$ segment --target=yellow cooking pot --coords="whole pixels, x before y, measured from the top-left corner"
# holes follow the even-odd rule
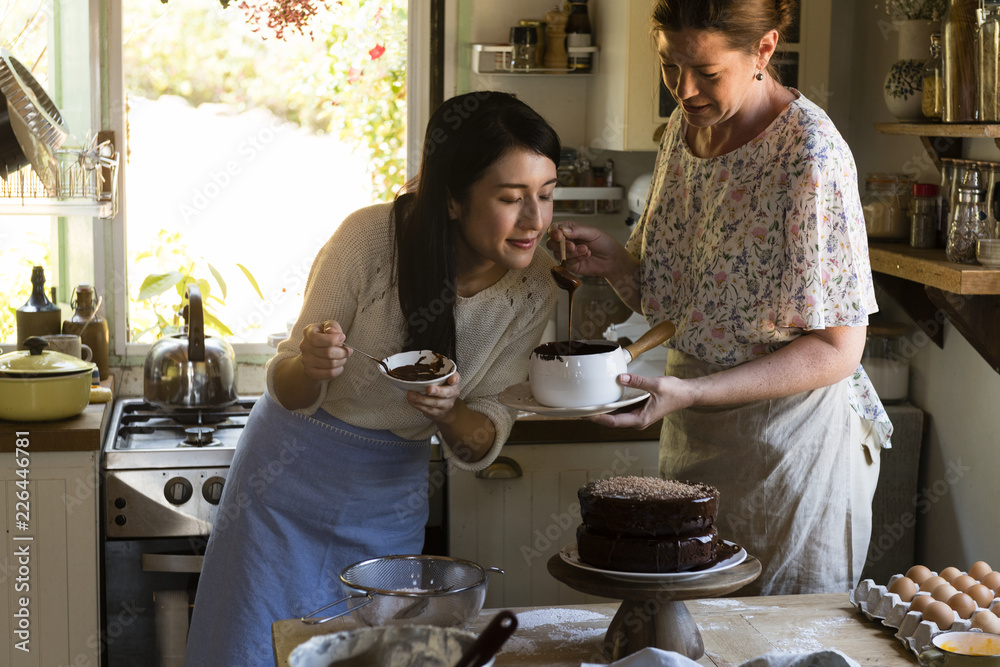
[[[30,337],[23,342],[27,349],[0,355],[0,419],[12,421],[51,421],[69,418],[80,414],[89,404],[92,372],[96,364],[63,353],[44,350],[48,343],[40,337]]]

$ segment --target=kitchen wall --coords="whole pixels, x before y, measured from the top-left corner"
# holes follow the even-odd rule
[[[1000,505],[993,501],[996,472],[1000,467],[1000,374],[993,370],[949,323],[944,324],[944,348],[932,344],[918,345],[925,338],[911,335],[910,400],[929,415],[918,496],[914,499],[913,512],[918,516],[917,559],[936,570],[952,564],[963,570],[980,558],[1000,568],[1000,536],[988,528],[998,524]],[[853,150],[862,182],[868,171],[901,171],[919,177],[921,181],[938,182],[938,177],[918,138],[881,135],[874,130],[873,123],[893,121],[882,100],[882,84],[889,67],[896,59],[896,35],[881,9],[866,1],[854,2],[853,37],[846,46],[834,39],[832,66],[851,70],[849,124],[844,133]],[[968,157],[1000,162],[1000,153],[991,140],[966,141]],[[879,294],[881,314],[895,320],[913,323],[889,296]],[[886,528],[875,526],[876,538]],[[830,93],[834,98],[842,91],[833,88]]]

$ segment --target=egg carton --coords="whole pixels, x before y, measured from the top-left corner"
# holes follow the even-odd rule
[[[891,577],[887,585],[877,585],[872,579],[864,579],[849,595],[850,602],[854,605],[870,620],[880,621],[885,626],[896,630],[894,636],[917,656],[932,646],[931,640],[935,635],[944,631],[935,622],[923,620],[921,612],[910,611],[910,602],[904,602],[897,594],[888,591],[888,587],[904,575],[896,574]],[[957,612],[953,612],[955,621],[948,631],[980,631],[971,627],[971,618],[983,608],[977,606],[970,619],[962,619]],[[1000,610],[1000,597],[991,602],[990,608],[995,614]]]

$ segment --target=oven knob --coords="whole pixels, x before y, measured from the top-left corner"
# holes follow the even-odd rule
[[[182,477],[175,477],[168,481],[164,489],[164,494],[168,502],[175,505],[182,505],[192,498],[193,490],[191,483],[186,479]]]
[[[127,503],[125,498],[117,497],[113,503],[115,508],[120,509],[124,509]]]
[[[123,526],[127,523],[127,519],[125,515],[118,514],[114,518],[114,523],[119,526]]]
[[[204,483],[202,490],[203,497],[211,504],[218,505],[220,501],[225,480],[222,476],[213,476]]]

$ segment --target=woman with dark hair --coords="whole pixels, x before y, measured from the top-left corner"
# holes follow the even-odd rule
[[[270,623],[310,612],[340,597],[339,574],[346,565],[373,557],[421,552],[427,513],[429,438],[437,433],[453,466],[470,472],[484,468],[496,458],[517,416],[495,399],[504,388],[526,379],[528,356],[541,337],[556,298],[549,254],[537,249],[552,217],[552,199],[560,146],[556,133],[535,111],[508,94],[477,91],[445,101],[429,120],[417,183],[390,203],[363,208],[346,218],[318,254],[310,274],[299,319],[267,367],[267,392],[257,401],[239,441],[206,554],[195,605],[186,660],[187,665],[271,665]],[[459,369],[445,384],[405,394],[383,379],[375,363],[354,354],[347,344],[381,358],[405,350],[430,349],[452,358]]]
[[[657,0],[652,13],[652,28],[664,83],[679,105],[665,127],[644,212],[624,247],[599,230],[565,222],[550,232],[550,248],[566,237],[567,265],[574,272],[605,277],[629,306],[653,324],[670,319],[675,325],[665,376],[654,378],[623,374],[621,384],[649,391],[652,397],[633,412],[592,418],[605,425],[642,428],[661,418],[660,475],[707,483],[720,488],[719,536],[737,543],[762,562],[762,574],[740,594],[775,594],[846,591],[859,581],[871,534],[871,503],[878,474],[880,448],[888,445],[892,427],[860,362],[869,314],[877,311],[853,154],[824,111],[795,90],[779,83],[770,63],[793,16],[794,5],[786,0]]]

